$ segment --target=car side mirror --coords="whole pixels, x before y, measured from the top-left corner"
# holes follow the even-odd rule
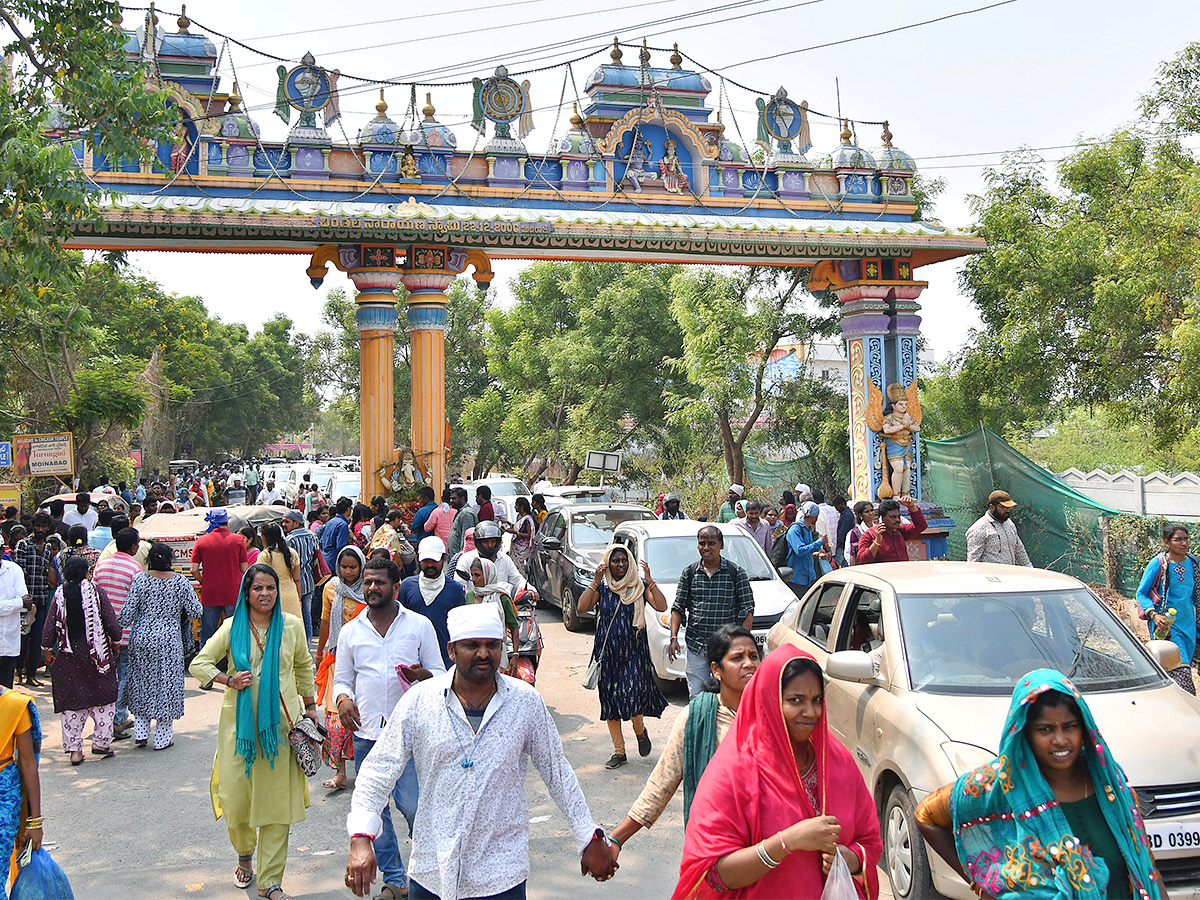
[[[784,566],[777,569],[777,570],[782,580],[789,582],[793,579],[794,571],[792,567]]]
[[[871,681],[876,677],[875,663],[867,652],[855,650],[845,650],[830,654],[826,662],[826,674],[831,678],[844,681],[856,682]]]
[[[544,540],[543,545],[546,550],[557,551],[562,549],[562,544],[561,540],[555,537],[549,537]]]
[[[1147,648],[1154,659],[1165,671],[1169,672],[1181,665],[1181,651],[1175,642],[1167,640],[1149,640]]]

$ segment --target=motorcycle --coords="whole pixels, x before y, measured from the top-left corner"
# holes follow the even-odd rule
[[[513,603],[518,619],[518,646],[510,659],[510,674],[532,685],[536,684],[536,672],[544,642],[535,615],[536,601],[531,591],[526,588],[517,592],[513,599]]]

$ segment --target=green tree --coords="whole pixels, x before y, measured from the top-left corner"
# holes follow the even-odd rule
[[[781,342],[807,343],[819,337],[832,336],[838,321],[831,299],[809,295],[805,289],[807,271],[803,269],[784,271],[768,267],[746,267],[727,272],[708,267],[695,267],[678,274],[671,282],[671,311],[682,332],[682,353],[667,360],[668,369],[684,377],[692,390],[669,392],[670,422],[680,425],[714,425],[719,433],[727,475],[734,482],[745,483],[744,449],[751,432],[773,400],[772,386],[765,377],[771,354]]]

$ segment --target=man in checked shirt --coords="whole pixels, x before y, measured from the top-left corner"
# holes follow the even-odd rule
[[[687,648],[686,672],[690,699],[694,699],[702,690],[710,677],[706,653],[707,639],[725,624],[737,624],[751,630],[754,611],[754,599],[749,578],[744,569],[722,555],[723,534],[714,524],[700,527],[697,537],[700,560],[683,569],[679,580],[670,619],[671,637],[667,655],[672,662],[679,654],[678,631],[686,624],[685,640]]]

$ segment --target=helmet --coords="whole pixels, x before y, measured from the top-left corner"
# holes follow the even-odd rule
[[[675,503],[681,502],[681,498],[679,494],[674,492],[671,492],[666,495],[664,499],[664,503],[677,502]]]
[[[486,520],[476,525],[474,537],[477,543],[481,540],[492,539],[499,539],[501,536],[501,531],[494,521]]]

